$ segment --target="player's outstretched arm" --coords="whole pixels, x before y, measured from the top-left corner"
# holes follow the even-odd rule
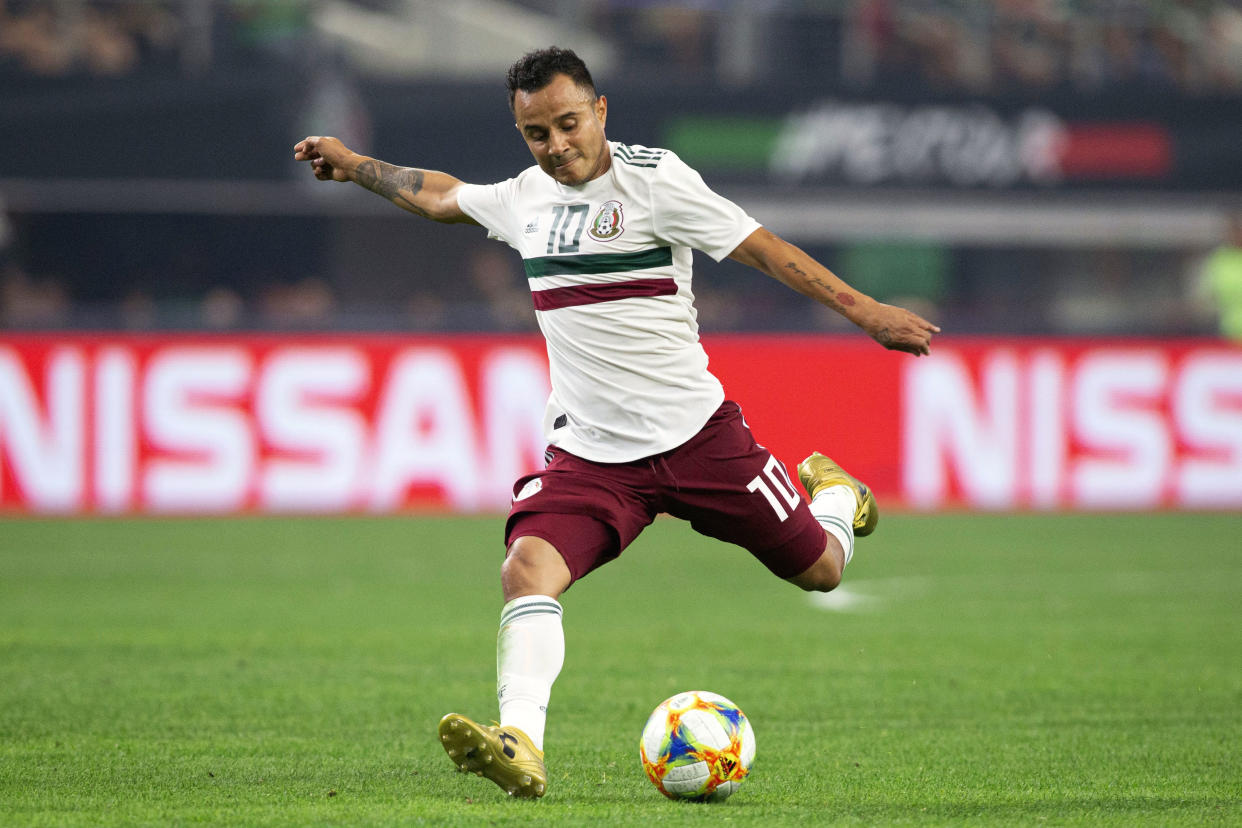
[[[310,136],[294,145],[295,160],[309,162],[316,179],[323,181],[354,182],[386,198],[403,209],[433,220],[446,223],[476,223],[458,206],[457,191],[463,182],[450,175],[440,172],[397,166],[351,151],[338,139],[327,136]]]
[[[919,356],[929,354],[932,335],[940,332],[940,328],[907,309],[881,303],[854,289],[795,245],[789,243],[764,228],[754,231],[732,254],[731,258],[755,268],[844,315],[886,348],[911,353]]]

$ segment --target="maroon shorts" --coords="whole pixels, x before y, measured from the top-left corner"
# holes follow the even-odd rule
[[[696,435],[681,446],[661,454],[625,463],[600,463],[586,460],[553,446],[546,470],[518,479],[506,529],[506,546],[522,535],[538,537],[550,542],[565,559],[574,581],[619,555],[660,512],[687,520],[696,532],[744,547],[778,577],[788,578],[804,571],[824,552],[826,536],[782,464],[766,449],[756,443],[736,403],[726,400]]]

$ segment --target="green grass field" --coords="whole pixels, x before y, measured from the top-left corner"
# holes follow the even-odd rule
[[[1242,515],[1006,516],[888,516],[875,537],[862,542],[841,591],[822,603],[770,576],[742,551],[700,538],[676,521],[658,521],[626,554],[564,595],[568,661],[554,692],[547,744],[551,788],[543,801],[511,801],[489,782],[454,772],[434,736],[438,718],[451,710],[486,719],[494,716],[494,644],[499,606],[499,518],[417,518],[4,521],[0,532],[0,823],[17,825],[256,824],[285,825],[447,824],[698,825],[940,824],[1173,825],[1242,823]],[[639,769],[636,740],[652,706],[686,688],[714,690],[737,701],[754,723],[759,751],[751,777],[734,798],[718,806],[675,803],[661,798]]]

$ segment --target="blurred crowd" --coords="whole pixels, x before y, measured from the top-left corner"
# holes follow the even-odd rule
[[[1064,87],[1093,91],[1128,84],[1159,84],[1197,93],[1242,89],[1242,5],[1236,0],[868,0],[760,0],[744,3],[716,0],[681,3],[587,0],[576,15],[620,46],[627,71],[641,71],[644,64],[690,72],[710,71],[732,61],[740,42],[761,53],[764,65],[792,58],[805,70],[830,81],[838,79],[861,86],[920,80],[931,88],[983,92]],[[566,5],[555,0],[528,0],[526,4],[552,10]]]
[[[817,77],[862,85],[919,80],[931,87],[981,92],[1065,86],[1081,90],[1102,90],[1118,84],[1165,85],[1193,93],[1242,90],[1242,2],[1235,0],[778,0],[659,2],[653,0],[522,0],[521,5],[595,32],[616,48],[621,60],[616,73],[668,76],[669,68],[688,75],[723,74],[758,81],[788,60]],[[315,0],[212,0],[199,4],[167,0],[0,0],[0,65],[36,75],[94,74],[123,75],[146,65],[181,64],[183,68],[258,51],[296,59],[311,30]],[[352,0],[357,6],[417,15],[396,0]]]
[[[410,266],[363,280],[334,278],[319,256],[282,258],[278,250],[267,251],[252,269],[238,269],[195,255],[192,244],[169,246],[167,255],[128,265],[102,264],[83,273],[29,266],[5,226],[0,226],[0,330],[92,329],[97,330],[307,331],[530,332],[538,327],[520,259],[503,245],[470,235],[447,244],[455,250],[441,263]],[[1216,250],[1163,250],[1105,247],[1087,249],[959,247],[923,242],[860,242],[807,249],[858,288],[882,301],[908,306],[957,334],[1128,335],[1223,335],[1242,341],[1242,218],[1240,214]],[[848,321],[740,264],[701,259],[694,286],[700,324],[705,332],[849,331]],[[269,231],[275,240],[292,236],[280,228]],[[369,272],[363,264],[347,272]]]
[[[676,3],[647,0],[515,0],[526,7],[590,29],[618,50],[612,74],[644,75],[658,82],[712,76],[761,83],[787,71],[822,82],[825,89],[915,87],[917,91],[1017,95],[1067,91],[1097,93],[1127,87],[1193,96],[1242,94],[1242,0],[698,0]],[[366,329],[532,331],[536,322],[519,260],[495,243],[434,241],[444,260],[362,286],[333,280],[343,269],[327,249],[263,247],[298,235],[277,217],[254,217],[243,245],[237,227],[175,215],[154,229],[152,217],[44,216],[15,225],[0,212],[0,330],[74,327],[130,329]],[[904,303],[960,332],[1196,334],[1213,332],[1224,302],[1242,303],[1242,228],[1218,250],[1111,248],[1085,250],[978,248],[888,242],[844,244],[811,251],[878,299]],[[260,55],[267,60],[306,61],[315,0],[0,0],[0,80],[17,75],[33,78],[122,77],[144,71],[240,71],[230,62]],[[695,284],[701,321],[707,330],[832,330],[844,327],[840,318],[727,261]],[[349,125],[348,107],[328,94],[337,87],[320,80],[315,105],[332,109],[318,120]],[[397,0],[352,0],[370,9],[417,8]],[[88,255],[47,254],[72,237]],[[223,258],[215,252],[231,245],[239,252]]]
[[[208,0],[204,2],[179,2],[175,0],[0,0],[0,70],[42,77],[85,75],[109,77],[124,76],[145,69],[174,69],[191,72],[206,70],[213,61],[232,60],[238,53],[266,51],[294,59],[308,30],[313,0]]]
[[[933,85],[982,91],[1020,87],[1044,88],[1067,85],[1090,92],[1131,83],[1173,87],[1192,92],[1233,91],[1242,88],[1242,9],[1227,0],[997,0],[985,4],[972,0],[866,0],[857,6],[856,30],[859,34],[862,75],[908,76],[912,69]]]
[[[38,76],[59,76],[80,73],[108,76],[126,75],[144,64],[164,63],[174,58],[182,32],[181,21],[167,3],[130,0],[123,2],[64,2],[60,0],[0,0],[0,66]]]

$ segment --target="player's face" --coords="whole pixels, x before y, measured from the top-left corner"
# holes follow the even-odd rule
[[[576,186],[597,178],[609,169],[611,162],[604,132],[607,108],[606,99],[602,96],[593,99],[589,91],[578,87],[568,75],[557,74],[547,86],[532,92],[517,91],[513,100],[516,125],[541,169],[562,184]]]

